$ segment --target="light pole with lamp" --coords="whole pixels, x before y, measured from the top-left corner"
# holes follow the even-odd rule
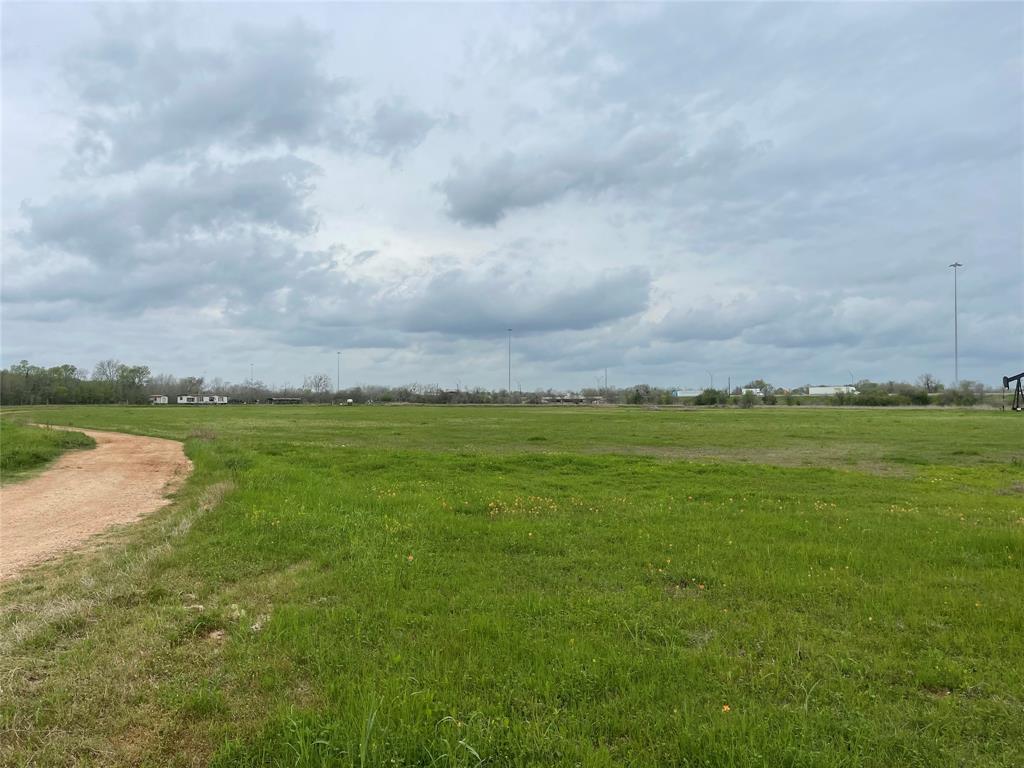
[[[958,262],[954,262],[948,266],[954,270],[954,353],[955,375],[955,386],[959,388],[958,353],[958,269],[964,265]]]
[[[511,392],[512,394],[511,385],[511,338],[512,330],[510,327],[508,330],[508,383],[507,390],[509,394],[510,402],[511,400]]]

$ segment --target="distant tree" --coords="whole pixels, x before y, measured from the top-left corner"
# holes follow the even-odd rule
[[[179,389],[179,383],[177,377],[170,374],[156,374],[149,377],[145,383],[145,388],[148,394],[162,394],[169,395],[177,393]]]
[[[971,380],[961,380],[959,387],[960,391],[965,392],[970,392],[979,398],[984,395],[985,388],[983,384],[979,382]]]
[[[117,380],[123,387],[134,389],[141,389],[151,374],[150,369],[146,366],[129,366],[125,365],[120,367]]]
[[[928,393],[933,393],[939,391],[941,385],[937,379],[930,373],[923,373],[917,380],[918,385]]]
[[[305,377],[303,387],[304,390],[318,396],[326,395],[331,389],[331,377],[325,373],[320,373]]]
[[[150,369],[146,366],[136,366],[120,365],[116,383],[118,399],[127,402],[140,402],[144,400],[144,385],[150,374]]]
[[[92,376],[93,380],[114,383],[118,380],[120,369],[124,366],[121,362],[115,359],[101,360],[95,365]]]

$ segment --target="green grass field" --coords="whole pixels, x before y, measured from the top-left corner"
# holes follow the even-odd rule
[[[46,429],[24,425],[8,419],[0,419],[0,483],[20,479],[32,472],[40,469],[67,450],[92,447],[96,444],[93,439],[79,432]]]
[[[182,439],[197,469],[174,506],[107,537],[105,546],[32,571],[0,592],[0,762],[10,765],[429,766],[1021,766],[1024,752],[1024,418],[992,411],[789,409],[682,410],[434,407],[228,407],[223,409],[68,407],[9,412],[8,417]]]

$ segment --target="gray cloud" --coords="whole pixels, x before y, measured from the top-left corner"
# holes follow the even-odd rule
[[[701,144],[682,135],[672,127],[640,124],[626,130],[621,135],[573,137],[553,146],[531,148],[519,152],[507,151],[495,158],[469,163],[461,160],[439,187],[446,198],[447,213],[453,219],[467,225],[494,226],[512,210],[542,205],[574,192],[588,197],[610,192],[643,197],[668,185],[683,184],[706,176],[732,173],[740,164],[752,160],[769,147],[766,143],[748,143],[741,127],[734,125],[716,131],[710,139]]]
[[[934,299],[866,298],[837,291],[820,291],[812,293],[768,289],[760,292],[744,294],[723,302],[709,297],[684,308],[673,309],[654,327],[655,337],[678,342],[717,342],[736,339],[760,348],[791,348],[820,351],[821,347],[840,346],[846,348],[883,346],[901,343],[907,346],[929,344],[940,337],[936,323],[942,309]]]
[[[262,228],[295,234],[308,234],[316,228],[316,213],[304,202],[318,169],[313,163],[291,156],[232,164],[198,165],[175,180],[162,176],[141,181],[135,186],[103,194],[90,187],[40,204],[26,203],[21,208],[28,225],[21,235],[22,242],[29,247],[55,249],[83,257],[96,264],[109,263],[123,266],[124,262],[146,260],[148,247],[212,236],[220,236],[239,228]]]
[[[210,149],[249,151],[282,147],[292,151],[305,147],[327,147],[340,152],[366,152],[393,158],[420,145],[439,120],[423,111],[396,100],[380,101],[370,115],[361,115],[356,97],[359,87],[349,78],[329,75],[321,63],[331,46],[328,36],[296,21],[273,29],[242,25],[235,27],[229,40],[217,47],[188,46],[137,21],[106,24],[102,38],[69,56],[65,70],[66,81],[80,105],[75,168],[92,172],[121,172],[139,168],[151,162],[176,163],[200,157]]]
[[[650,289],[650,275],[639,269],[603,272],[592,277],[581,276],[575,283],[554,287],[541,277],[524,278],[516,274],[514,268],[494,268],[482,274],[453,270],[435,275],[421,288],[402,314],[400,324],[403,330],[414,332],[433,332],[461,336],[491,336],[503,334],[508,326],[520,333],[535,333],[556,330],[589,328],[639,313],[647,307]]]
[[[328,44],[325,36],[296,23],[272,31],[239,26],[226,46],[219,48],[184,47],[175,39],[141,29],[127,37],[121,29],[107,29],[103,39],[72,56],[67,65],[67,80],[82,106],[76,150],[84,164],[105,171],[131,170],[154,160],[168,162],[191,158],[211,148],[254,149],[278,144],[291,148],[324,144],[341,148],[350,145],[350,119],[345,98],[354,88],[347,79],[325,75],[320,60]]]
[[[395,156],[400,153],[414,148],[421,144],[438,122],[437,118],[431,116],[424,111],[393,102],[380,102],[376,107],[369,121],[366,139],[366,147],[372,152],[386,156]]]
[[[119,311],[177,304],[194,306],[242,297],[259,297],[287,282],[296,271],[299,251],[291,240],[314,232],[318,218],[306,201],[319,168],[305,160],[289,156],[231,164],[198,165],[174,180],[159,176],[104,194],[89,188],[36,205],[27,203],[21,207],[26,223],[18,238],[26,253],[11,260],[3,294],[6,303],[77,301]],[[30,264],[51,253],[52,268],[42,274],[33,273]]]

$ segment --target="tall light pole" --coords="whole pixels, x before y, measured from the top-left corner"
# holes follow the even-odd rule
[[[507,390],[511,398],[511,338],[512,330],[510,327],[508,330],[508,385]]]
[[[336,393],[340,393],[340,351],[336,351],[336,361],[337,365],[336,374]]]
[[[709,388],[713,390],[714,389],[713,382],[714,377],[713,373],[709,370],[706,370],[710,378],[710,386]]]
[[[958,262],[954,262],[948,266],[954,270],[954,351],[955,373],[955,386],[959,388],[958,353],[958,269],[964,265]]]

